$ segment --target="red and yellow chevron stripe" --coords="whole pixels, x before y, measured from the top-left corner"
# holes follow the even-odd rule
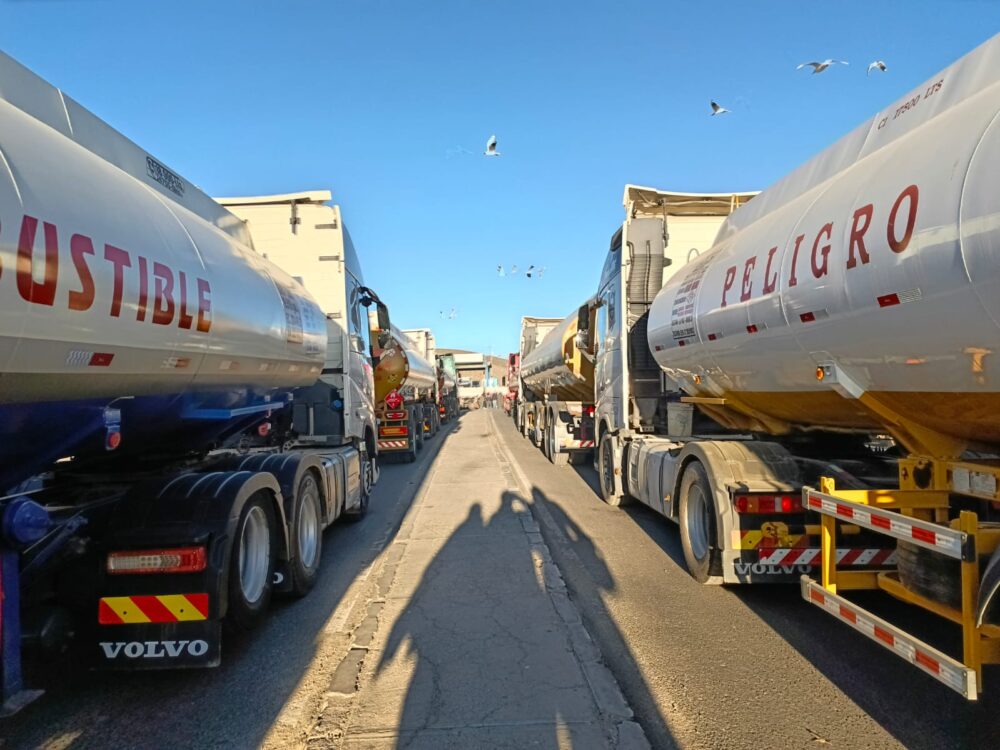
[[[202,621],[208,619],[209,605],[208,594],[178,594],[174,595],[155,595],[103,597],[99,600],[98,624],[107,625],[155,623],[168,623],[188,621]]]

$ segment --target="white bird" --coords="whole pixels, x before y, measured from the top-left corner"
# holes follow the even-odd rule
[[[712,109],[712,116],[730,112],[731,111],[723,107],[716,102],[711,100],[710,104]]]
[[[809,66],[813,67],[813,74],[815,75],[824,71],[832,65],[837,64],[849,65],[848,61],[835,60],[831,59],[827,59],[821,62],[808,62],[797,65],[796,70]]]
[[[511,266],[509,273],[510,275],[514,275],[518,273],[518,267],[516,264]]]
[[[457,312],[455,308],[452,308],[448,316],[449,319],[455,319],[457,316]]]
[[[867,71],[867,75],[870,75],[871,71],[876,69],[883,72],[887,71],[887,67],[884,61],[880,60],[874,60],[868,67]]]
[[[503,266],[499,263],[497,267],[497,272],[499,277],[503,277],[505,276],[505,272]]]
[[[532,264],[526,272],[526,277],[531,278],[534,276],[541,278],[544,272],[545,268],[541,266],[536,268]]]
[[[497,138],[495,134],[491,135],[487,142],[486,146],[486,150],[484,151],[484,155],[489,156],[498,156],[502,155],[497,151]]]

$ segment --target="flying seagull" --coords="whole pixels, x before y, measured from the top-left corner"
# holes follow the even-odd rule
[[[491,135],[486,145],[486,151],[484,151],[484,155],[489,156],[498,156],[502,155],[497,151],[497,138],[495,134]]]
[[[809,66],[813,67],[813,74],[815,75],[824,71],[832,65],[837,64],[849,65],[848,61],[835,60],[831,59],[827,59],[821,62],[808,62],[797,65],[796,70]]]
[[[455,319],[457,316],[457,312],[455,308],[452,308],[450,312],[449,311],[448,319]]]
[[[504,265],[498,264],[497,268],[497,272],[499,277],[503,277],[505,276],[505,272],[503,266]]]
[[[711,100],[710,104],[712,109],[712,116],[730,112],[731,111],[723,107],[716,102]]]
[[[538,278],[541,278],[545,270],[545,266],[536,267],[532,265],[527,269],[526,274],[527,278],[531,278],[534,276]]]
[[[874,60],[868,67],[867,71],[867,75],[870,75],[871,71],[876,69],[884,73],[887,69],[885,62],[881,60]]]
[[[518,270],[518,266],[516,264],[511,266],[509,273],[510,275],[514,275],[517,274]]]

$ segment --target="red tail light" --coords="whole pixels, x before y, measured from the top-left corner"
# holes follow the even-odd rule
[[[804,512],[800,497],[793,495],[769,495],[765,494],[756,495],[737,495],[734,499],[734,505],[737,512],[742,513],[772,514],[779,513],[795,513]]]
[[[402,420],[406,419],[406,411],[391,411],[386,413],[386,420]]]
[[[111,552],[108,556],[106,566],[107,573],[116,574],[188,573],[202,571],[207,567],[205,547],[185,547],[182,548],[124,551]]]
[[[586,416],[591,418],[595,415],[596,408],[594,405],[588,405],[585,410]]]

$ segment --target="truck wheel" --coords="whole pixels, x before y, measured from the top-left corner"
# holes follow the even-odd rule
[[[722,582],[721,557],[717,546],[716,515],[711,488],[705,471],[700,463],[692,463],[685,470],[681,481],[679,522],[682,547],[688,569],[693,578],[701,584],[718,584]]]
[[[360,454],[360,491],[359,506],[357,510],[345,514],[346,519],[352,522],[358,522],[366,516],[369,509],[371,496],[378,474],[377,457],[368,455],[367,451],[362,450]],[[407,463],[415,459],[415,453],[412,459],[405,453]]]
[[[317,580],[322,551],[322,520],[319,488],[315,476],[311,471],[306,471],[299,484],[292,513],[290,535],[293,548],[293,557],[289,566],[292,579],[291,587],[294,597],[304,597],[312,588]]]
[[[621,466],[621,453],[619,449],[619,442],[613,435],[606,433],[601,437],[598,458],[598,470],[603,500],[609,505],[616,507],[627,505],[630,499],[624,488],[623,473]]]
[[[228,584],[228,604],[227,623],[233,630],[248,631],[256,627],[262,619],[271,600],[275,567],[276,527],[274,512],[269,499],[264,493],[256,493],[244,506],[238,521],[230,557]]]
[[[569,454],[560,451],[556,436],[556,425],[554,420],[551,420],[547,430],[547,454],[550,461],[553,465],[560,466],[565,466],[568,462]]]
[[[577,450],[568,454],[568,460],[570,465],[577,466],[587,465],[588,461],[592,462],[592,451],[588,450]]]
[[[404,463],[412,463],[416,461],[418,448],[417,437],[414,431],[410,430],[411,433],[408,442],[409,443],[408,450],[404,453],[396,454],[401,456]]]
[[[418,451],[423,449],[425,437],[424,434],[424,421],[421,413],[419,421],[416,417],[416,413],[414,413],[414,418],[411,422],[415,439],[416,447]]]

